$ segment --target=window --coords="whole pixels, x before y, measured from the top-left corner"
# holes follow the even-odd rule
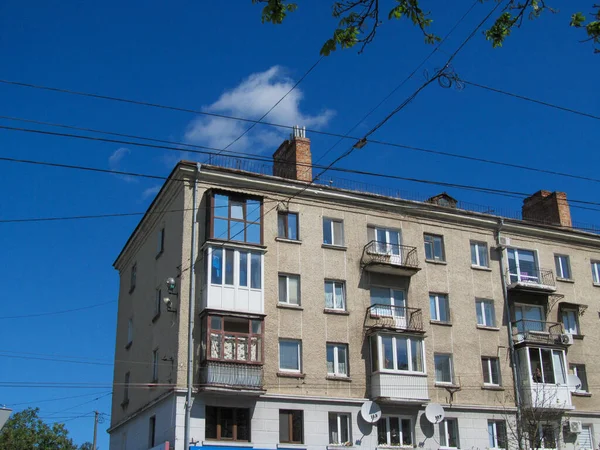
[[[407,418],[403,418],[392,416],[387,417],[383,416],[377,423],[378,441],[378,445],[395,446],[408,446],[412,447],[413,445],[411,420]]]
[[[564,328],[566,333],[569,333],[575,335],[579,335],[580,333],[578,319],[578,311],[574,309],[561,308],[561,317]]]
[[[400,254],[401,256],[401,235],[399,230],[376,227],[369,227],[367,228],[369,242],[374,241],[374,246],[370,247],[370,251],[376,253],[397,256],[399,257],[394,259],[401,262]]]
[[[134,263],[131,269],[130,278],[130,292],[132,292],[135,288],[136,284],[137,272],[137,263]]]
[[[580,450],[594,450],[593,438],[592,425],[583,425],[581,433],[578,434],[577,439],[577,445]]]
[[[430,304],[431,320],[436,321],[448,323],[450,322],[450,318],[448,298],[446,294],[430,294]]]
[[[380,335],[371,337],[371,349],[372,365],[373,371],[381,370],[390,371],[404,371],[424,373],[424,354],[423,340],[419,338],[395,335]],[[378,361],[381,361],[381,367],[379,367]],[[381,355],[378,349],[381,349]]]
[[[488,254],[487,243],[483,242],[477,242],[473,241],[470,243],[471,251],[471,265],[478,267],[489,267],[488,258]]]
[[[570,368],[573,374],[577,376],[581,382],[581,386],[576,391],[583,392],[589,392],[585,364],[570,364]]]
[[[123,400],[123,404],[127,404],[129,401],[129,392],[130,376],[130,372],[125,373],[124,382]]]
[[[553,350],[545,348],[528,348],[528,355],[530,360],[532,380],[537,383],[556,384],[566,384],[566,378],[564,368],[564,352],[561,350]]]
[[[545,316],[544,307],[536,305],[516,304],[514,310],[516,324],[518,332],[521,333],[529,331],[538,331],[542,332],[545,331]]]
[[[489,448],[507,449],[507,442],[506,421],[501,421],[489,420],[488,424]]]
[[[495,357],[482,357],[482,361],[483,379],[485,385],[500,386],[500,374],[499,359]]]
[[[158,349],[153,350],[152,361],[152,382],[155,382],[154,383],[158,381],[158,370],[159,358]]]
[[[161,310],[162,298],[162,288],[157,288],[156,291],[154,305],[154,316],[155,318],[160,315]]]
[[[344,236],[343,221],[338,219],[334,219],[323,217],[323,243],[329,245],[340,246],[344,246]]]
[[[278,237],[293,240],[299,240],[298,223],[298,213],[288,212],[278,212]]]
[[[325,289],[325,308],[328,309],[346,311],[345,292],[344,283],[339,281],[325,281],[324,287]]]
[[[571,275],[570,262],[569,256],[556,254],[554,256],[556,269],[556,273],[558,278],[567,279],[571,279]]]
[[[279,344],[279,368],[281,371],[292,372],[301,372],[302,369],[301,364],[301,341],[297,340],[280,339]]]
[[[326,348],[327,368],[328,375],[333,376],[348,376],[348,346],[345,344],[327,344]]]
[[[202,342],[206,342],[208,347],[207,359],[230,362],[255,363],[262,363],[262,320],[223,316],[210,315],[203,319],[203,330],[207,330]]]
[[[300,306],[300,277],[297,275],[283,275],[279,274],[279,303]]]
[[[391,289],[392,288],[371,287],[370,293],[371,305],[372,305],[371,312],[372,315],[389,317],[394,317],[396,320],[396,325],[406,326],[406,305],[405,292],[401,290]]]
[[[344,413],[329,413],[329,443],[333,445],[345,445],[352,442],[351,433],[351,415]]]
[[[424,235],[425,250],[425,254],[426,260],[441,261],[445,261],[445,256],[443,236],[428,234]]]
[[[151,416],[149,419],[149,435],[148,444],[149,448],[151,448],[155,447],[156,416]]]
[[[591,264],[592,269],[593,283],[596,284],[600,284],[600,262],[594,262],[594,260]]]
[[[249,442],[251,438],[250,434],[251,428],[251,423],[250,410],[243,408],[234,408],[206,406],[205,417],[205,436],[207,440],[216,440],[239,441]]]
[[[159,230],[159,232],[157,238],[157,256],[159,256],[163,253],[164,249],[165,229],[164,227]]]
[[[435,376],[435,383],[444,383],[449,384],[453,383],[453,372],[452,355],[448,354],[434,354]]]
[[[440,447],[453,448],[459,448],[458,428],[458,424],[457,419],[453,419],[448,418],[443,421],[439,424],[440,442]]]
[[[492,300],[482,299],[476,299],[476,304],[477,324],[481,326],[490,327],[496,327],[495,319],[494,303]]]
[[[529,432],[529,440],[530,448],[539,449],[557,449],[557,443],[554,426],[549,424],[545,425],[540,424],[536,431],[535,428]]]
[[[262,224],[261,220],[262,200],[255,198],[247,198],[233,194],[219,193],[214,193],[212,200],[212,217],[211,238],[244,242],[254,244],[262,244]]]
[[[238,288],[262,289],[262,254],[250,251],[226,248],[217,248],[209,247],[210,269],[210,282],[212,285],[235,286]]]
[[[303,411],[299,410],[279,410],[279,431],[280,443],[284,443],[303,444]]]
[[[523,282],[532,283],[541,283],[536,255],[535,251],[522,249],[509,248],[507,249],[510,280],[511,283]]]
[[[127,342],[126,346],[127,348],[132,345],[133,339],[133,335],[134,331],[133,326],[133,318],[129,318],[128,321],[127,338]]]

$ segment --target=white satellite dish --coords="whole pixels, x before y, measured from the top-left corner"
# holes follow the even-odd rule
[[[369,423],[375,423],[380,419],[382,414],[381,409],[376,403],[371,401],[368,401],[362,404],[361,410],[361,414],[364,420]]]
[[[574,392],[580,390],[582,385],[582,384],[581,380],[577,376],[573,374],[569,374],[567,377],[567,382],[569,389],[570,392]]]
[[[439,423],[444,420],[445,414],[443,407],[439,404],[435,403],[431,403],[426,406],[425,413],[427,419],[430,423],[435,424]]]
[[[7,408],[1,407],[0,408],[0,430],[1,430],[12,412],[12,410]]]

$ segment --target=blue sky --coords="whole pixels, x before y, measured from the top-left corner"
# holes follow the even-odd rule
[[[232,2],[95,2],[24,2],[4,0],[0,5],[0,78],[255,118],[259,118],[318,58],[319,49],[336,24],[329,14],[329,1],[301,1],[299,10],[280,27],[260,23],[260,8],[247,0]],[[597,121],[469,87],[461,92],[432,84],[373,136],[377,139],[594,177],[600,162],[600,130]],[[1,266],[7,284],[1,317],[77,308],[116,300],[118,277],[111,265],[139,218],[133,217],[49,223],[0,224]],[[597,79],[600,70],[600,56],[593,55],[591,44],[579,44],[582,33],[567,26],[570,12],[590,9],[591,1],[556,2],[562,13],[546,16],[515,31],[502,49],[494,49],[478,34],[454,60],[454,69],[465,79],[600,115]],[[270,121],[344,133],[412,71],[432,49],[406,21],[383,24],[374,42],[360,55],[354,50],[338,51],[322,61],[293,94],[266,118]],[[112,383],[116,302],[101,307],[62,315],[10,320],[0,318],[0,381]],[[11,116],[221,147],[247,125],[203,119],[190,114],[142,107],[0,84],[0,115]],[[158,185],[155,181],[0,162],[0,219],[145,211]],[[342,167],[531,193],[541,189],[566,191],[570,198],[595,201],[595,183],[448,158],[370,144],[338,164]],[[98,143],[0,130],[0,155],[166,175],[179,156],[171,152],[107,143]],[[110,389],[29,388],[0,388],[0,403],[15,404],[78,395],[82,397],[39,403],[43,417],[70,417],[94,410],[110,413],[110,396],[92,401]],[[487,13],[493,4],[478,5],[425,67],[433,73]],[[278,129],[258,126],[231,149],[270,156],[284,136]],[[443,36],[473,2],[457,0],[451,10],[442,2],[429,2],[435,16],[434,31]],[[366,132],[424,81],[421,71],[357,129],[356,134]],[[520,200],[449,189],[449,193],[461,200],[513,210],[520,209]],[[436,194],[444,188],[345,176],[426,195]],[[75,441],[91,440],[92,418],[81,418],[66,422]],[[338,139],[311,134],[314,159],[320,158]],[[40,358],[70,356],[99,365],[6,357],[9,353]],[[573,208],[574,221],[600,223],[597,212]],[[330,162],[348,147],[349,143],[337,147],[321,161]],[[108,434],[100,432],[100,448],[108,448]],[[24,126],[18,123],[0,119],[1,125]]]

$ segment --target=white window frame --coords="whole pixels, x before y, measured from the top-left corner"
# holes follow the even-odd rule
[[[343,219],[340,219],[328,217],[323,217],[323,227],[325,227],[327,221],[329,224],[332,239],[332,243],[325,243],[325,235],[323,235],[323,244],[332,246],[343,247],[345,242],[344,235],[345,235],[344,228],[344,223]],[[341,223],[341,235],[338,240],[335,234],[335,230],[334,223]],[[335,242],[338,241],[338,243]]]
[[[460,439],[458,423],[458,418],[446,418],[439,424],[440,440],[440,448],[460,448]],[[449,437],[448,426],[451,422],[455,428],[456,440],[456,447],[449,446],[448,444],[450,440]],[[442,445],[442,441],[446,443],[446,445]]]
[[[426,261],[433,261],[446,262],[445,246],[444,237],[445,236],[431,233],[424,233],[424,245],[426,250],[427,245],[431,245],[431,252],[433,259],[427,257],[427,251],[425,250],[425,257]],[[441,242],[441,255],[436,256],[435,251],[435,238],[439,238]],[[431,237],[432,239],[431,241],[427,241],[427,237]]]
[[[238,290],[248,290],[258,292],[263,290],[264,286],[264,254],[260,252],[245,249],[233,248],[225,246],[208,247],[208,257],[207,284],[214,286],[218,286],[226,288],[234,288]],[[214,282],[212,278],[212,263],[214,250],[222,250],[222,266],[221,283]],[[251,287],[252,281],[252,255],[258,255],[260,258],[260,288],[255,288]],[[233,284],[226,284],[226,250],[233,250],[234,261],[233,262]],[[247,286],[240,286],[240,254],[243,253],[247,255],[246,267],[247,281]]]
[[[334,368],[333,372],[330,372],[329,369],[327,370],[328,376],[339,377],[349,377],[349,351],[348,344],[330,343],[326,343],[326,352],[331,346],[333,349],[333,360]],[[341,348],[345,353],[345,372],[339,372],[339,354]],[[326,362],[329,363],[327,359],[327,352],[326,355]]]
[[[157,348],[153,350],[152,361],[152,381],[153,383],[158,381],[158,371],[159,359],[158,348]]]
[[[433,293],[429,293],[430,303],[431,308],[431,297],[435,297],[434,303],[436,308],[432,311],[430,311],[430,315],[431,321],[436,322],[447,323],[451,323],[450,308],[448,295],[446,294]],[[448,320],[444,321],[440,319],[440,296],[445,300],[448,318]],[[435,312],[435,318],[431,318],[431,312]]]
[[[324,291],[325,309],[329,310],[342,311],[346,311],[347,309],[345,282],[337,280],[326,279],[324,282]],[[333,292],[332,290],[333,296],[333,306],[328,308],[327,304],[327,299],[326,297],[327,293],[326,288],[327,284],[332,284]],[[341,285],[343,307],[336,306],[336,287],[340,287]]]
[[[397,229],[375,226],[369,226],[373,233],[372,237],[375,242],[375,247],[374,252],[378,254],[392,254],[400,256],[402,252],[402,235],[401,230]],[[392,243],[390,237],[392,234],[396,234],[398,238],[398,244]],[[378,232],[382,232],[386,235],[383,241],[379,241],[377,237]],[[394,249],[397,244],[398,248]]]
[[[582,433],[579,434],[577,441],[577,444],[580,450],[593,450],[597,447],[594,446],[594,440],[593,425],[591,424],[583,424],[582,427]],[[583,429],[588,429],[587,433],[584,434],[587,434],[590,438],[590,447],[583,447],[579,442],[579,436],[580,436],[584,433]]]
[[[550,424],[539,424],[538,427],[538,432],[541,439],[540,445],[538,449],[535,450],[556,450],[558,446],[550,447],[545,447],[544,444],[544,428],[552,427],[550,428],[552,428],[555,442],[558,444],[560,431],[556,429]]]
[[[133,317],[128,318],[127,338],[127,342],[126,346],[128,347],[132,344],[134,336],[134,328]]]
[[[377,341],[378,362],[379,364],[378,371],[385,373],[421,374],[426,374],[425,353],[425,343],[424,339],[408,335],[390,335],[386,334],[385,336],[392,338],[393,360],[392,359],[393,369],[385,368],[385,358],[383,348],[382,335],[376,335]],[[397,343],[398,339],[406,339],[407,352],[407,356],[409,364],[409,370],[401,370],[397,369],[398,365],[397,356]],[[412,340],[419,341],[421,344],[421,358],[423,369],[422,371],[413,370],[412,363],[413,356],[412,353]]]
[[[593,279],[593,284],[598,285],[600,285],[600,261],[598,261],[592,260],[591,263]]]
[[[483,376],[485,386],[501,386],[502,384],[500,368],[499,358],[496,357],[482,356],[482,369],[484,369]],[[496,365],[498,377],[498,383],[493,383],[492,370],[492,364],[495,363]],[[487,370],[487,374],[490,381],[485,383],[486,370]],[[484,359],[486,361],[485,370],[483,363]]]
[[[329,445],[336,445],[345,446],[348,442],[352,443],[352,430],[351,413],[347,413],[329,412],[328,417],[329,421],[329,425],[331,425],[330,420],[335,415],[337,436],[340,437],[342,434],[342,424],[345,423],[347,430],[348,441],[342,442],[333,442],[332,435],[332,431],[330,427],[329,431]]]
[[[296,306],[301,306],[301,294],[300,279],[300,275],[281,273],[279,273],[278,278],[278,282],[281,278],[285,278],[286,284],[285,301],[282,301],[281,296],[279,291],[278,302],[280,304]],[[297,293],[297,303],[292,303],[290,300],[290,285],[289,281],[291,277],[297,279],[298,292]],[[280,286],[278,283],[278,290]]]
[[[482,241],[470,241],[470,246],[475,248],[475,263],[471,258],[471,266],[478,267],[489,268],[489,257],[488,246],[486,242]],[[485,250],[485,264],[482,264],[479,251],[482,246]]]
[[[557,278],[568,280],[572,280],[572,275],[569,255],[561,254],[554,254],[555,265],[556,273]],[[568,277],[564,277],[565,268],[565,264],[569,275]]]
[[[511,247],[506,249],[506,255],[507,261],[509,260],[508,255],[511,250],[514,254],[516,274],[510,271],[510,264],[508,268],[509,278],[509,282],[513,283],[512,282],[511,277],[516,276],[517,278],[517,282],[531,282],[536,279],[538,280],[534,283],[540,284],[542,283],[538,251],[535,249],[530,249]],[[535,269],[536,272],[534,276],[528,275],[522,275],[520,263],[519,251],[525,252],[529,252],[533,253]]]
[[[535,384],[542,384],[546,385],[555,386],[561,383],[557,383],[556,376],[556,369],[554,361],[554,354],[557,353],[561,354],[560,360],[561,358],[562,365],[561,369],[563,374],[563,378],[566,383],[568,371],[566,365],[566,356],[564,350],[560,350],[549,348],[544,348],[544,350],[549,350],[551,353],[551,358],[554,382],[555,383],[545,383],[544,381],[540,382],[534,381],[534,374],[532,368],[532,363],[530,357],[530,349],[537,350],[539,353],[541,363],[540,366],[540,370],[542,375],[542,379],[545,379],[544,372],[542,353],[541,352],[542,348],[532,347],[526,347],[526,353],[528,365],[530,380]]]
[[[494,301],[490,299],[480,298],[476,298],[476,313],[476,317],[478,317],[478,312],[480,312],[484,323],[480,323],[477,319],[477,325],[484,327],[492,328],[496,328],[496,321],[495,306]],[[490,324],[486,323],[486,304],[491,309],[494,323]]]
[[[582,387],[575,392],[588,393],[589,391],[589,387],[587,377],[587,369],[585,369],[586,365],[585,364],[575,363],[571,363],[570,365],[570,369],[573,373],[575,376],[579,377],[582,382]],[[586,386],[584,386],[588,389],[584,389],[583,382],[579,376],[578,370],[578,366],[582,366],[584,367],[585,375]]]
[[[302,341],[297,339],[288,339],[280,338],[278,348],[279,370],[280,372],[295,373],[302,373]],[[298,362],[298,369],[281,368],[281,342],[291,342],[297,344]]]
[[[505,449],[505,447],[499,447],[498,444],[499,439],[498,438],[498,430],[497,423],[504,423],[504,431],[505,433],[504,438],[506,443],[508,437],[507,433],[508,433],[506,422],[505,420],[488,420],[488,435],[493,439],[493,445],[489,448],[500,449]],[[492,427],[492,433],[490,433],[490,428],[489,430],[490,424]]]
[[[562,323],[566,333],[577,335],[581,334],[579,321],[579,317],[578,310],[571,308],[561,308],[561,323]],[[569,324],[565,323],[565,313],[567,317],[567,322],[572,322],[570,316],[572,313],[572,320],[574,323],[574,328]]]
[[[449,353],[434,353],[434,379],[435,384],[449,385],[453,385],[455,380],[454,373],[453,354]],[[435,380],[437,370],[436,368],[436,364],[435,360],[437,356],[444,356],[448,357],[449,361],[450,381],[440,381],[436,379]]]
[[[413,427],[413,423],[412,418],[407,416],[393,415],[385,415],[380,418],[380,421],[385,421],[387,437],[386,435],[387,444],[378,444],[378,447],[410,448],[413,448],[415,445]],[[409,423],[410,432],[411,436],[410,436],[412,444],[409,446],[401,444],[400,445],[394,444],[391,443],[391,435],[390,418],[397,418],[399,422],[399,440],[400,444],[404,439],[402,428],[402,421],[408,421]],[[379,434],[377,432],[377,440]]]

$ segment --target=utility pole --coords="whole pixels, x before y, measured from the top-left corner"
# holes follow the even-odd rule
[[[96,443],[97,445],[97,427],[99,419],[99,413],[98,411],[94,411],[95,416],[94,417],[94,424],[93,441],[92,450],[96,450],[97,448]]]

